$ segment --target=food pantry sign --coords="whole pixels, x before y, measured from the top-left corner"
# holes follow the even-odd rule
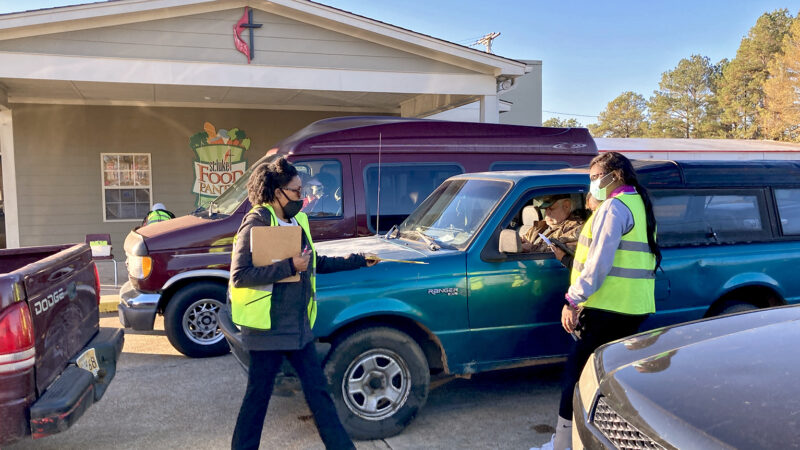
[[[195,178],[192,192],[197,195],[196,206],[205,207],[212,201],[226,190],[245,173],[247,162],[243,158],[244,151],[250,147],[250,140],[242,130],[235,128],[229,130],[221,129],[217,130],[210,122],[204,122],[204,130],[190,137],[190,145],[196,154],[197,158],[194,162]]]

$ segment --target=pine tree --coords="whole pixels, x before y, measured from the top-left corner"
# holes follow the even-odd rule
[[[629,91],[625,91],[609,103],[604,111],[600,113],[598,123],[589,126],[592,135],[596,137],[629,138],[632,137],[642,137],[645,133],[647,129],[646,101],[642,95]]]
[[[768,75],[768,66],[771,60],[780,53],[782,42],[793,20],[785,8],[761,15],[756,23],[742,40],[735,58],[723,69],[717,98],[721,114],[721,120],[726,129],[725,137],[740,138],[758,138],[762,136],[757,113],[764,105],[764,83]]]
[[[800,141],[800,18],[795,18],[783,41],[782,53],[769,64],[769,77],[764,84],[765,101],[761,116],[765,136],[771,139],[794,141]]]
[[[560,119],[553,117],[543,122],[542,126],[548,127],[569,128],[579,128],[583,126],[574,118],[564,119]]]
[[[673,137],[698,138],[712,135],[708,130],[713,128],[718,121],[712,101],[715,77],[719,67],[711,64],[708,57],[693,54],[691,57],[682,59],[674,69],[663,73],[658,89],[650,99],[647,106],[652,120],[649,135],[655,137]]]

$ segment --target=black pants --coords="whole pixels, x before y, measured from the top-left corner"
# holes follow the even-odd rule
[[[559,411],[559,417],[572,421],[573,412],[573,393],[582,371],[590,355],[600,346],[604,344],[636,333],[642,323],[649,315],[626,315],[598,309],[585,308],[579,315],[578,331],[581,337],[573,343],[567,360],[562,382],[562,392]]]
[[[275,379],[285,355],[299,376],[305,398],[315,420],[321,438],[327,449],[356,449],[338,417],[320,365],[318,361],[313,342],[301,349],[292,351],[251,351],[247,387],[237,420],[232,440],[232,449],[258,449],[264,422]]]

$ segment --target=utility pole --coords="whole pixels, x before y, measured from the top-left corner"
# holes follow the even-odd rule
[[[493,32],[483,36],[471,45],[481,45],[479,44],[485,45],[487,53],[492,53],[491,45],[493,40],[502,34],[499,32]]]

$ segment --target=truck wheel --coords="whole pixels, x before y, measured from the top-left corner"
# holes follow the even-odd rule
[[[427,400],[430,381],[429,365],[421,349],[411,337],[395,329],[381,327],[362,330],[335,344],[325,364],[325,373],[329,383],[332,387],[335,406],[345,428],[352,437],[363,440],[381,439],[398,434],[412,421]]]
[[[171,344],[180,352],[189,357],[206,357],[222,355],[229,351],[229,347],[219,327],[217,315],[225,301],[227,289],[224,285],[212,282],[198,282],[189,285],[178,291],[169,301],[164,313],[166,334]]]
[[[721,315],[730,314],[748,311],[759,309],[755,305],[746,302],[740,301],[729,301],[724,304],[722,308],[717,315]]]

